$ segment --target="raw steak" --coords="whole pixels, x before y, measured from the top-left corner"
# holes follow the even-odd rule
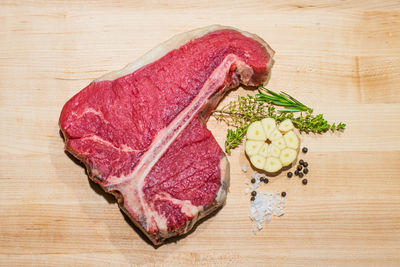
[[[69,100],[64,106],[58,123],[65,138],[66,149],[85,164],[90,178],[116,197],[120,207],[154,244],[159,244],[169,237],[183,234],[189,231],[198,220],[224,204],[229,183],[229,163],[210,131],[206,127],[206,122],[211,112],[228,89],[236,87],[240,84],[257,85],[265,81],[271,65],[273,50],[260,38],[255,35],[232,28],[215,25],[178,35],[158,46],[134,62],[121,70],[110,73],[94,81]]]

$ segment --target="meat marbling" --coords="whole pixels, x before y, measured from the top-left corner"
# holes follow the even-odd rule
[[[273,50],[258,36],[234,28],[217,25],[213,25],[175,36],[151,50],[133,63],[118,71],[107,74],[91,83],[70,99],[64,106],[60,115],[59,124],[65,139],[65,149],[84,163],[92,180],[101,185],[105,191],[113,194],[117,199],[120,207],[154,244],[160,244],[167,238],[188,232],[197,221],[225,203],[226,195],[229,184],[229,162],[206,125],[208,117],[226,91],[241,84],[256,86],[265,82],[272,62]]]

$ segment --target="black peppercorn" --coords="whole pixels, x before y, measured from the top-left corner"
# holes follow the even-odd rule
[[[308,168],[304,168],[303,172],[305,173],[303,174],[307,174],[309,172]]]
[[[306,180],[308,179],[303,179],[302,182],[305,186],[306,185],[308,181]]]
[[[299,175],[299,171],[297,170],[293,173],[297,176]]]
[[[257,192],[255,191],[253,191],[252,190],[251,195],[255,197],[257,194]]]
[[[294,175],[293,174],[292,172],[288,172],[287,175],[288,178],[290,178]]]
[[[264,180],[265,185],[266,184],[270,181],[266,178]]]
[[[286,196],[286,192],[281,192],[281,196],[284,197]]]
[[[251,184],[252,182],[254,184],[256,181],[255,177],[254,179],[253,177],[251,180]]]
[[[304,160],[302,159],[300,159],[299,162],[300,165],[303,165],[304,164]]]
[[[302,166],[301,165],[297,165],[297,170],[301,171],[302,170]]]
[[[263,177],[261,177],[260,180],[260,182],[263,182],[265,178]]]
[[[252,201],[256,200],[255,199],[255,197],[253,196],[249,199]]]
[[[304,162],[303,165],[304,167],[308,167],[308,163],[306,162]]]
[[[304,175],[301,171],[299,174],[299,178],[303,178]]]
[[[303,153],[307,153],[308,152],[308,148],[307,147],[303,147],[302,150]]]

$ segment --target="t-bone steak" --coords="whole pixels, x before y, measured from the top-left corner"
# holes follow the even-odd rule
[[[92,82],[69,100],[64,106],[60,115],[59,124],[65,139],[65,149],[85,164],[90,178],[108,192],[115,196],[120,207],[154,244],[161,244],[166,238],[184,234],[190,230],[197,221],[224,204],[229,183],[229,163],[224,153],[206,126],[206,122],[210,114],[226,91],[241,84],[255,86],[265,82],[272,62],[273,50],[259,36],[230,27],[214,25],[177,35],[159,45],[121,70],[109,73]]]

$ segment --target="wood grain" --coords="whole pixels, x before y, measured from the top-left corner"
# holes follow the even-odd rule
[[[216,1],[212,2],[163,1],[0,1],[0,266],[123,266],[127,265],[162,266],[277,266],[395,266],[400,264],[400,146],[400,5],[398,1]],[[274,219],[255,237],[251,231],[252,225],[248,217],[248,197],[243,194],[249,174],[242,173],[240,166],[247,162],[240,147],[229,157],[231,164],[231,185],[226,206],[213,217],[203,222],[188,237],[155,249],[148,244],[126,220],[111,197],[103,193],[99,187],[89,182],[83,168],[65,155],[57,121],[63,104],[93,79],[109,71],[120,68],[157,44],[178,33],[213,23],[231,25],[260,35],[276,50],[276,57],[268,87],[275,90],[285,90],[321,112],[330,120],[347,122],[348,128],[343,134],[303,135],[302,142],[311,151],[303,157],[310,163],[309,185],[303,187],[298,178],[288,179],[282,174],[272,179],[264,190],[287,192],[286,215]],[[226,126],[211,119],[208,124],[220,144],[224,142]],[[226,96],[224,103],[248,92],[241,88]]]

